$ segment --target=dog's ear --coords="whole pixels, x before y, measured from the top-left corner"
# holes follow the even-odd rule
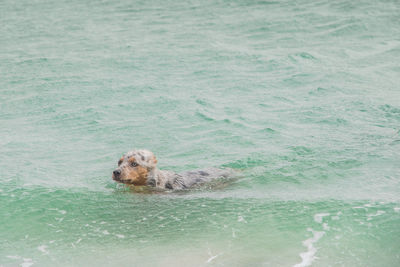
[[[152,169],[156,167],[157,161],[156,157],[154,155],[151,151],[145,150],[139,150],[137,154],[138,154],[139,160],[141,164],[149,169]]]
[[[154,154],[149,158],[148,163],[149,168],[155,168],[157,164],[157,160],[155,156],[154,155]]]

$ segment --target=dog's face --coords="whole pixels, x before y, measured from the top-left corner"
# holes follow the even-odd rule
[[[122,156],[118,162],[118,167],[113,172],[112,178],[116,181],[127,184],[132,184],[136,186],[146,185],[148,176],[150,171],[151,171],[156,167],[157,161],[153,153],[147,150],[134,150],[129,152]]]

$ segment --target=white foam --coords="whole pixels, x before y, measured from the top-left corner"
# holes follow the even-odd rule
[[[44,245],[40,245],[42,246],[39,246],[36,248],[44,254],[49,254],[49,252],[47,250],[48,246]]]
[[[8,257],[6,258],[14,259],[18,259],[22,258],[19,256],[9,255],[5,257]]]
[[[394,211],[396,212],[400,212],[400,207],[394,207]]]
[[[208,247],[208,253],[210,257],[206,262],[207,263],[209,263],[222,254],[222,252],[213,256],[210,249]]]
[[[125,238],[125,236],[121,234],[115,234],[115,236],[122,239],[123,238]]]
[[[311,264],[316,258],[315,253],[316,255],[317,250],[314,246],[314,242],[315,243],[326,233],[322,231],[314,231],[313,229],[309,228],[307,230],[313,233],[313,237],[310,238],[304,241],[303,240],[303,245],[307,247],[307,251],[299,254],[302,259],[303,260],[299,263],[293,266],[294,267],[303,267],[311,265]]]
[[[218,254],[209,258],[207,261],[207,263],[209,263],[220,255],[222,255],[220,254],[222,253]]]
[[[378,210],[376,215],[374,216],[378,216],[386,213],[385,211],[379,210]]]
[[[24,260],[23,264],[22,262],[20,266],[23,267],[29,267],[33,265],[35,263],[31,260],[33,259],[27,258],[22,259]]]
[[[247,222],[242,216],[238,216],[238,222],[242,222],[247,223]]]
[[[367,221],[368,221],[372,220],[372,216],[373,217],[379,216],[386,213],[385,211],[379,210],[378,210],[376,214],[368,214],[367,217]]]
[[[57,208],[51,208],[48,210],[53,210],[58,212],[64,215],[64,214],[68,213],[64,210],[60,210]]]
[[[328,216],[331,214],[329,213],[318,213],[320,214],[315,214],[314,217],[314,221],[318,223],[322,223],[323,217]]]

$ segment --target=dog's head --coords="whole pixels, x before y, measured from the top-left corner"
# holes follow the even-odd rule
[[[127,184],[132,184],[138,186],[147,184],[147,179],[149,174],[156,166],[157,160],[152,152],[147,150],[134,150],[129,152],[122,156],[118,162],[118,167],[113,172],[112,178],[116,181]]]

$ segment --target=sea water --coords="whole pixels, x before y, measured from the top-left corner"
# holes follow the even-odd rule
[[[47,0],[21,1],[2,0],[0,4],[0,266],[340,266],[400,266],[400,2],[396,0],[329,1],[325,0],[285,1],[209,1]],[[236,168],[241,177],[224,187],[152,194],[135,191],[112,181],[111,174],[120,156],[133,148],[145,148],[155,152],[161,169],[180,171],[211,167]]]

